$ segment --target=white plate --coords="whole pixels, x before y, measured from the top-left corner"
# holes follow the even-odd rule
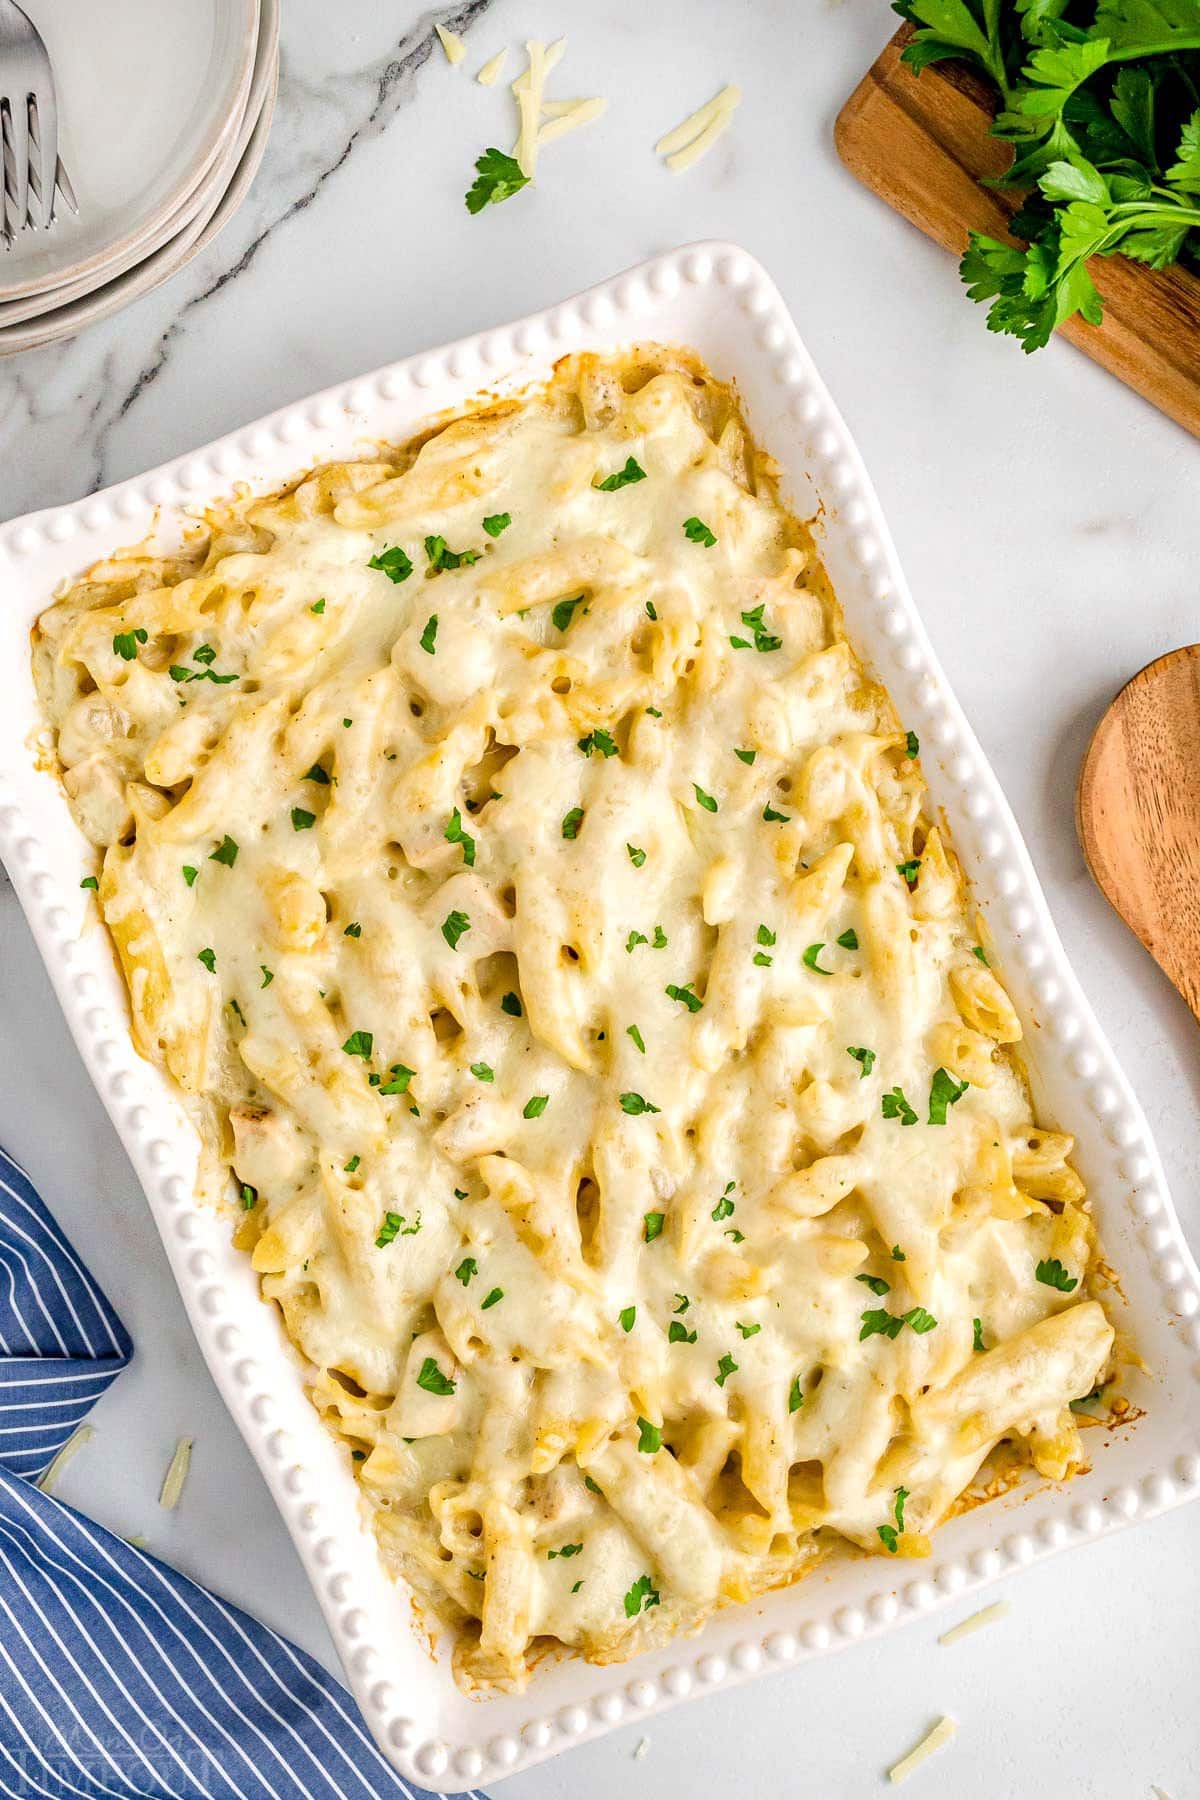
[[[138,262],[124,275],[85,292],[80,299],[48,314],[14,325],[0,325],[0,356],[42,346],[76,334],[86,326],[115,313],[173,276],[216,237],[245,197],[265,151],[277,90],[279,0],[263,0],[263,16],[272,20],[274,29],[263,37],[261,49],[261,82],[256,62],[255,86],[264,94],[256,117],[248,110],[235,140],[227,147],[198,212],[179,233],[155,253]]]
[[[400,1773],[453,1790],[527,1766],[616,1724],[879,1633],[1062,1547],[1085,1542],[1200,1493],[1200,1275],[1180,1232],[1147,1126],[1067,962],[1012,816],[930,649],[860,458],[770,280],[755,260],[731,245],[704,244],[675,251],[534,317],[410,359],[292,406],[161,469],[80,502],[0,527],[0,664],[7,672],[7,703],[0,715],[0,847],[84,1059],[144,1185],[204,1356],[292,1532],[367,1720]],[[434,1664],[413,1631],[407,1592],[384,1573],[347,1462],[304,1396],[300,1369],[245,1257],[232,1249],[228,1224],[193,1200],[197,1141],[166,1081],[132,1050],[122,984],[80,876],[93,862],[53,777],[37,767],[28,629],[58,584],[151,530],[176,540],[189,508],[245,484],[264,492],[321,460],[370,453],[378,439],[401,439],[481,388],[509,390],[544,376],[562,353],[647,339],[694,345],[717,373],[736,380],[757,439],[777,457],[798,512],[818,515],[819,545],[855,640],[920,738],[934,806],[944,809],[1021,1015],[1039,1117],[1073,1130],[1109,1260],[1120,1270],[1128,1302],[1116,1311],[1150,1368],[1124,1384],[1141,1416],[1130,1426],[1088,1434],[1095,1468],[1063,1487],[1037,1480],[945,1524],[927,1561],[902,1565],[847,1554],[825,1564],[817,1577],[716,1615],[700,1634],[607,1669],[569,1660],[543,1667],[526,1694],[472,1701],[455,1690],[446,1653]]]
[[[230,170],[243,154],[277,73],[279,0],[261,0],[258,41],[247,95],[231,144],[236,147],[231,153],[228,146],[206,170],[182,200],[151,229],[130,242],[121,253],[107,257],[101,265],[69,281],[36,292],[0,302],[0,330],[37,320],[39,327],[55,324],[47,315],[56,314],[73,301],[105,287],[130,268],[146,261],[154,252],[177,237],[219,196],[228,182]]]
[[[51,231],[22,231],[0,261],[0,300],[13,299],[77,280],[125,258],[178,209],[228,147],[244,112],[258,39],[258,0],[109,0],[101,7],[92,0],[30,0],[30,14],[46,42],[56,76],[61,154],[80,205],[77,219],[59,202],[57,222]]]

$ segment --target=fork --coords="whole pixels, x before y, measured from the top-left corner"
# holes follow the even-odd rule
[[[0,183],[0,235],[8,247],[19,230],[35,223],[33,201],[37,202],[41,226],[48,229],[54,218],[54,195],[59,166],[56,93],[52,69],[43,40],[16,0],[0,0],[0,143],[2,150],[3,179]]]

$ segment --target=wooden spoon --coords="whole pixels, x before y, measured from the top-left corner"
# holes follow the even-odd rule
[[[1148,665],[1120,691],[1101,720],[1082,764],[1076,799],[1077,828],[1085,859],[1101,891],[1171,980],[1200,1022],[1200,644],[1173,651]]]

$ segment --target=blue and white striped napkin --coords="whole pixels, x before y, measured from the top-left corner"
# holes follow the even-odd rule
[[[315,1661],[265,1626],[32,1486],[133,1352],[128,1334],[51,1218],[25,1173],[0,1149],[0,1795],[60,1800],[335,1800],[431,1800],[398,1777],[375,1748],[349,1694]]]

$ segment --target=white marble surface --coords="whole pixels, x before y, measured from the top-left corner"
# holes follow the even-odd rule
[[[547,303],[666,246],[707,235],[738,239],[773,271],[871,467],[935,645],[1016,809],[1067,944],[1151,1118],[1192,1243],[1199,1243],[1200,1046],[1186,1009],[1091,887],[1074,838],[1071,796],[1089,728],[1118,686],[1153,656],[1197,636],[1197,444],[1065,345],[1031,358],[986,334],[946,258],[851,181],[832,153],[831,120],[893,22],[878,0],[525,0],[474,0],[446,16],[467,30],[469,63],[453,71],[430,45],[431,17],[406,4],[288,0],[279,106],[266,160],[245,207],[216,245],[164,289],[70,344],[0,363],[0,517],[76,496],[167,458],[323,384]],[[1131,1800],[1158,1784],[1175,1800],[1200,1793],[1200,1708],[1196,1707],[1200,1509],[1184,1510],[1003,1583],[1010,1619],[953,1650],[938,1649],[933,1622],[629,1729],[504,1784],[505,1800],[599,1800],[617,1785],[632,1800],[687,1794],[849,1800],[879,1792],[882,1772],[943,1711],[960,1721],[958,1742],[915,1778],[927,1800]],[[323,1657],[332,1655],[317,1610],[266,1493],[203,1369],[127,1161],[80,1068],[8,885],[0,874],[0,1139],[28,1166],[132,1329],[139,1357],[95,1412],[98,1435],[64,1480],[64,1496],[265,1617]],[[475,88],[468,74],[503,44],[569,32],[557,92],[610,95],[608,118],[547,152],[538,189],[471,220],[461,203],[475,153],[511,135],[507,91]],[[747,95],[733,129],[703,165],[675,179],[652,156],[654,138],[729,78]],[[155,1495],[175,1437],[196,1436],[192,1475],[178,1515],[161,1513]]]

